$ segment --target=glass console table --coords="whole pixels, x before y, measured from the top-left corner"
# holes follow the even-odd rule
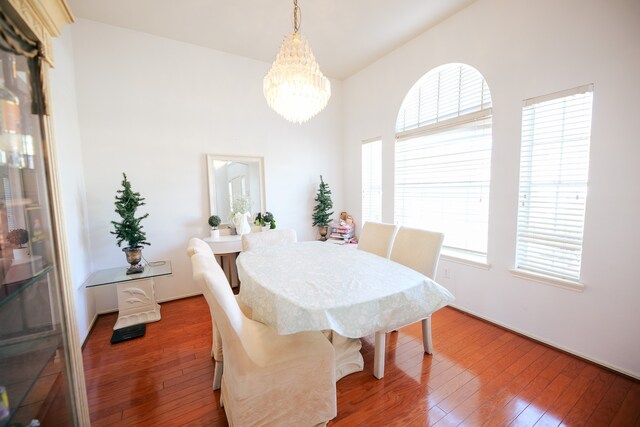
[[[157,277],[172,275],[171,261],[160,261],[148,264],[142,273],[126,275],[127,267],[110,268],[94,272],[85,283],[86,288],[113,284],[117,285],[118,309],[118,317],[111,340],[114,343],[143,336],[146,330],[146,323],[154,322],[160,320],[160,305],[156,302],[153,279]]]

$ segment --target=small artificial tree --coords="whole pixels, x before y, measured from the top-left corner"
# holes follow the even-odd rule
[[[117,245],[120,247],[123,241],[127,242],[129,248],[135,248],[142,245],[151,245],[146,240],[146,234],[142,230],[141,221],[148,217],[148,213],[136,218],[135,215],[137,209],[145,204],[144,202],[145,198],[141,197],[139,193],[133,191],[125,173],[123,173],[122,189],[117,191],[115,198],[115,212],[122,218],[122,222],[110,221],[114,226],[114,230],[110,232],[117,237]]]
[[[330,219],[333,214],[330,210],[333,206],[331,198],[331,191],[328,186],[323,180],[322,175],[320,175],[321,182],[318,189],[317,196],[315,200],[317,203],[312,214],[313,226],[326,227],[329,225]]]

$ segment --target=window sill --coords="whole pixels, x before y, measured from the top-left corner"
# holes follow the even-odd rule
[[[457,263],[485,270],[489,270],[492,266],[486,262],[486,256],[477,255],[458,251],[446,248],[443,248],[441,254],[440,259]]]
[[[512,269],[510,271],[513,276],[530,281],[533,281],[547,285],[553,286],[569,290],[576,292],[583,292],[585,287],[583,283],[549,277],[520,270]]]

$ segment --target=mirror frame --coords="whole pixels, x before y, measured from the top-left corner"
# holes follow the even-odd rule
[[[260,185],[259,183],[260,206],[260,212],[266,212],[265,184],[264,171],[264,157],[240,156],[208,154],[206,156],[208,180],[210,215],[218,215],[216,184],[214,165],[214,161],[245,162],[257,162],[258,166]],[[221,218],[222,224],[230,224],[228,218]],[[254,215],[258,212],[252,212]]]

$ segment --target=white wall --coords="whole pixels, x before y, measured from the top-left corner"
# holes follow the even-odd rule
[[[116,191],[120,186],[122,172],[126,172],[135,190],[145,197],[147,205],[139,211],[151,214],[143,223],[150,245],[142,252],[148,260],[172,260],[173,277],[156,279],[156,297],[163,300],[199,293],[191,278],[191,268],[185,252],[188,239],[195,236],[208,236],[209,206],[205,154],[264,156],[267,209],[275,214],[279,228],[295,228],[301,240],[314,239],[316,230],[311,227],[311,214],[320,173],[332,187],[335,205],[339,211],[342,205],[340,185],[343,181],[341,147],[341,82],[332,82],[332,97],[327,108],[311,121],[301,126],[290,124],[269,109],[262,95],[262,79],[268,70],[269,64],[158,37],[84,20],[79,20],[72,28],[76,82],[88,211],[92,270],[125,264],[124,255],[116,245],[110,221],[116,219],[113,204]],[[104,286],[95,290],[98,312],[116,308],[115,287]]]
[[[71,270],[74,293],[76,315],[80,340],[84,341],[88,334],[91,323],[96,315],[95,299],[92,292],[81,286],[91,273],[91,248],[89,238],[81,138],[78,123],[78,113],[76,101],[75,75],[73,63],[73,46],[70,26],[68,26],[63,29],[62,35],[53,42],[56,67],[50,73],[50,85],[52,108],[51,120],[59,164],[59,173],[63,213],[68,247],[69,261]]]
[[[442,260],[439,269],[448,268],[451,279],[437,278],[455,294],[458,307],[640,378],[640,309],[640,281],[635,267],[640,257],[640,192],[637,187],[640,182],[640,147],[637,136],[640,88],[637,72],[640,66],[640,2],[633,0],[587,0],[543,1],[479,0],[467,8],[343,82],[346,158],[359,159],[361,140],[381,136],[383,140],[383,220],[393,221],[393,152],[395,118],[405,94],[422,75],[442,63],[461,62],[473,66],[483,74],[491,89],[494,112],[492,174],[488,256],[491,269],[485,270]],[[582,273],[585,290],[580,293],[513,277],[508,271],[514,263],[521,110],[524,99],[586,84],[595,83],[590,171]],[[345,198],[349,212],[360,213],[360,168],[353,163],[345,164]]]

